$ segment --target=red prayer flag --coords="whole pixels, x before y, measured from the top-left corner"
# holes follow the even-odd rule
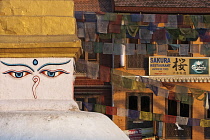
[[[117,108],[116,107],[106,106],[106,114],[109,115],[117,115]]]
[[[165,115],[163,121],[166,123],[176,123],[176,116],[169,115]]]
[[[100,65],[100,71],[99,69],[100,77],[100,81],[106,82],[110,82],[110,69],[111,68]]]
[[[169,94],[168,99],[171,100],[175,100],[175,92],[171,91],[169,91]]]

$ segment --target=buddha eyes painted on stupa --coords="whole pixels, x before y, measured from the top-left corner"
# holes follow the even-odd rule
[[[51,77],[53,77],[51,78],[56,77],[62,74],[68,74],[70,73],[62,69],[52,70],[43,69],[45,70],[42,70],[38,73],[43,74],[46,76]]]
[[[23,70],[19,71],[13,70],[9,70],[5,72],[2,73],[4,74],[8,74],[15,78],[22,78],[29,74],[33,74],[32,73],[31,71]]]
[[[48,77],[53,78],[60,76],[62,74],[68,74],[70,73],[63,69],[44,69],[44,67],[51,65],[62,65],[66,64],[70,62],[70,60],[62,63],[46,63],[39,67],[37,70],[39,73],[40,74],[42,74]],[[33,74],[34,71],[35,73],[35,70],[33,68],[28,65],[24,64],[11,64],[1,61],[1,63],[7,66],[21,66],[31,69],[29,70],[25,70],[27,69],[21,70],[17,70],[11,69],[4,72],[2,73],[4,74],[8,74],[14,78],[22,78],[28,75]],[[33,60],[33,65],[37,66],[36,65],[38,64],[38,60],[36,59]]]

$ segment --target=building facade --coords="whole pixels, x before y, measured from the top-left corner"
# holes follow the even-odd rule
[[[114,116],[113,120],[121,129],[148,128],[152,127],[155,135],[159,136],[159,138],[166,139],[209,139],[209,126],[203,126],[201,122],[195,126],[180,123],[177,128],[176,122],[179,117],[194,118],[202,120],[204,119],[208,120],[208,105],[206,106],[208,98],[207,93],[203,92],[200,96],[202,98],[196,98],[196,93],[192,89],[197,89],[205,91],[209,91],[209,73],[198,72],[196,68],[191,67],[193,66],[197,67],[196,61],[201,61],[209,57],[208,51],[202,46],[208,46],[208,41],[198,32],[204,29],[204,30],[209,31],[207,19],[209,12],[209,2],[204,0],[204,1],[168,1],[169,0],[159,1],[152,0],[148,1],[138,0],[131,1],[115,0],[115,13],[129,13],[132,21],[137,22],[139,26],[139,34],[132,38],[126,39],[126,44],[135,44],[134,55],[124,55],[125,63],[124,67],[118,68],[114,76],[119,75],[124,78],[127,77],[129,80],[130,75],[133,74],[133,80],[139,79],[143,83],[145,83],[145,89],[133,89],[124,85],[126,79],[121,79],[122,83],[120,87],[119,85],[114,86],[114,105],[117,107],[132,110],[136,110],[140,112],[140,117],[138,118],[134,118],[127,116]],[[153,115],[153,121],[141,117],[144,112],[151,112]],[[188,95],[188,101],[193,98],[193,102],[184,102],[181,98],[177,98],[179,93],[183,93],[180,96]],[[161,125],[160,120],[154,120],[155,114],[160,114],[164,116],[161,121],[163,122]],[[141,46],[145,46],[145,53],[139,53],[138,43]],[[202,66],[207,68],[208,62]],[[185,33],[186,30],[191,31],[191,33]],[[143,35],[142,31],[148,30]],[[200,21],[200,16],[204,19]],[[193,62],[186,63],[188,60]],[[181,128],[179,130],[178,128],[180,124]],[[135,77],[140,75],[141,78]],[[186,49],[182,48],[186,45]],[[166,118],[171,116],[171,119]],[[150,49],[154,46],[153,50]],[[140,19],[137,21],[137,17]]]
[[[75,91],[75,100],[87,103],[104,105],[108,106],[112,106],[112,87],[110,83],[110,71],[112,67],[112,55],[104,55],[101,53],[93,50],[93,45],[95,42],[99,42],[99,35],[94,34],[92,39],[85,39],[84,29],[83,27],[81,32],[81,26],[84,27],[84,23],[89,23],[95,26],[96,22],[96,13],[113,12],[113,4],[111,1],[99,0],[89,1],[91,0],[75,0],[75,18],[76,16],[78,30],[77,30],[79,37],[82,42],[83,50],[83,54],[79,60],[76,64],[76,68]],[[83,104],[81,109],[87,111]],[[106,77],[102,76],[107,74],[105,73],[109,74]],[[87,19],[85,17],[91,19],[86,22]],[[89,50],[87,47],[89,42]],[[101,74],[105,71],[107,71],[103,74]]]
[[[99,1],[95,2],[87,0],[75,0],[75,10],[77,21],[78,35],[83,42],[84,55],[80,58],[87,61],[81,60],[79,67],[83,64],[83,69],[79,70],[77,76],[75,83],[75,99],[79,101],[110,106],[115,107],[122,112],[112,116],[113,121],[123,130],[139,129],[152,130],[152,134],[164,139],[196,139],[200,140],[210,138],[208,119],[210,117],[208,108],[209,74],[209,45],[210,39],[209,35],[210,19],[209,21],[210,4],[208,0],[182,1],[177,0],[173,1],[166,0],[162,1],[153,0],[147,1],[141,0],[123,1],[125,0],[103,1]],[[88,63],[93,61],[99,65],[99,74],[98,78],[89,76],[84,68]],[[103,77],[102,73],[107,75],[111,75],[111,82]],[[90,31],[90,27],[94,28],[94,33]],[[180,117],[185,122],[179,122]],[[100,74],[100,70],[105,70],[101,73]],[[98,28],[102,25],[103,28]]]

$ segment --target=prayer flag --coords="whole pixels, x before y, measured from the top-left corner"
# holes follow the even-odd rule
[[[169,115],[165,115],[163,121],[166,123],[176,123],[176,116]]]
[[[200,119],[190,118],[189,117],[187,125],[190,126],[200,126]]]
[[[187,125],[188,123],[188,118],[186,117],[177,116],[176,118],[176,122],[180,125]]]
[[[158,87],[158,94],[156,95],[161,96],[165,98],[168,98],[169,94],[169,90]]]
[[[141,111],[140,114],[140,119],[148,121],[152,121],[153,117],[152,113],[150,112]]]
[[[75,11],[75,17],[77,21],[83,22],[84,20],[84,11]]]
[[[203,95],[206,91],[204,90],[192,88],[189,88],[192,94],[193,94],[193,98],[194,96],[197,100],[201,101],[205,100],[205,96],[203,96],[201,95]],[[199,97],[201,96],[202,96],[202,97]]]
[[[125,77],[122,77],[122,85],[123,87],[128,89],[132,89],[132,85],[133,81],[132,83],[133,80]]]
[[[135,51],[135,44],[133,43],[129,44],[126,44],[125,49],[125,54],[128,55],[134,55]]]
[[[133,14],[129,15],[131,16],[131,21],[134,22],[138,22],[142,21],[142,15],[140,14]]]
[[[93,111],[94,108],[92,103],[83,102],[83,104],[87,109],[89,111]]]
[[[103,43],[101,42],[95,42],[93,43],[94,49],[94,53],[102,53],[103,51]]]
[[[158,45],[157,50],[157,54],[160,55],[167,55],[168,47],[168,45],[166,44],[161,44],[163,45]]]
[[[85,26],[83,22],[77,22],[77,34],[79,38],[84,38],[85,36]]]
[[[143,14],[143,22],[155,22],[155,14]]]
[[[87,61],[86,61],[82,59],[78,59],[80,60],[76,61],[75,65],[76,63],[76,72],[81,73],[86,73],[87,71]]]
[[[180,44],[179,51],[179,55],[188,55],[189,49],[189,44]]]
[[[112,54],[113,52],[113,43],[104,43],[103,48],[103,54]]]
[[[84,14],[85,22],[96,22],[97,21],[96,14],[95,12],[85,12]]]
[[[151,85],[149,87],[157,97],[158,94],[158,90],[159,88],[155,86]]]
[[[121,108],[117,108],[117,116],[124,116],[122,117],[128,116],[128,109]]]
[[[141,29],[140,27],[139,31],[139,35],[140,39],[148,40],[152,39],[152,35],[150,31],[147,29]]]
[[[188,93],[188,87],[177,85],[175,85],[175,92],[178,93]]]
[[[106,114],[109,115],[117,115],[117,108],[116,107],[106,106]]]
[[[146,44],[136,44],[137,50],[137,54],[147,54],[146,49]]]
[[[88,60],[87,65],[87,77],[93,79],[97,79],[99,76],[99,64],[98,63],[90,62]]]
[[[105,105],[95,104],[94,109],[95,112],[97,112],[105,114],[106,112],[106,106]]]
[[[168,27],[177,28],[177,15],[168,15],[168,21],[165,26]]]
[[[110,82],[110,69],[111,68],[100,65],[100,71],[99,69],[100,75],[100,81],[106,82]]]
[[[199,44],[190,44],[190,53],[199,53]]]
[[[203,127],[210,127],[210,120],[202,119],[200,121],[200,126]]]
[[[85,41],[91,41],[95,42],[96,38],[96,23],[94,22],[87,22],[83,23],[85,24]]]
[[[156,52],[156,45],[154,44],[147,44],[147,54],[155,54]]]
[[[140,111],[134,110],[132,110],[128,109],[128,117],[132,119],[136,119],[140,117],[139,116]]]
[[[106,15],[98,15],[97,13],[97,32],[100,33],[105,33],[106,34],[108,29],[109,21],[105,20],[104,21],[104,16]]]
[[[163,121],[163,114],[161,114],[153,113],[153,121]]]
[[[114,55],[123,55],[124,53],[124,45],[122,44],[118,44],[114,43],[113,51]]]
[[[89,53],[93,53],[93,42],[82,42],[84,43],[83,48],[84,51]]]

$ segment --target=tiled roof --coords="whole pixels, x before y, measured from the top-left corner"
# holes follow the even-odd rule
[[[113,7],[112,0],[74,0],[75,10],[76,11],[83,11],[98,12],[113,12]]]
[[[201,8],[210,8],[210,1],[208,0],[114,0],[115,5],[116,7],[123,6],[141,7],[173,7],[182,8],[186,7]]]

